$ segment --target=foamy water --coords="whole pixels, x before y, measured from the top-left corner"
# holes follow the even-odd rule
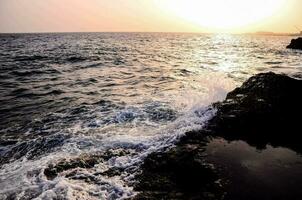
[[[148,154],[169,148],[187,131],[201,129],[215,113],[209,104],[223,99],[228,92],[256,73],[270,71],[288,74],[295,77],[301,77],[301,52],[285,49],[291,38],[286,37],[179,34],[79,33],[75,34],[38,34],[0,35],[0,68],[1,72],[0,87],[1,92],[0,125],[0,199],[76,199],[124,199],[135,195],[132,186],[141,163]],[[105,153],[110,151],[112,156],[89,169],[81,168],[65,170],[52,180],[45,176],[44,171],[49,165],[59,163],[62,159],[73,160],[79,157]],[[117,168],[121,173],[110,177],[101,173]]]

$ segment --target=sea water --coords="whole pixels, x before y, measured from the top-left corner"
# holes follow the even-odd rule
[[[253,75],[258,73],[271,71],[286,74],[293,77],[302,78],[302,52],[285,48],[292,38],[284,36],[228,35],[165,33],[46,33],[44,34],[0,34],[0,188],[0,199],[123,199],[134,196],[133,184],[140,165],[145,157],[151,153],[169,148],[184,134],[188,131],[201,129],[215,113],[210,104],[224,99],[227,93]],[[112,154],[111,158],[88,169],[71,169],[63,172],[50,181],[43,172],[50,165],[54,165],[64,159],[68,161],[84,155],[88,156],[108,151],[113,152],[125,152],[121,154]],[[118,167],[123,173],[112,177],[101,175],[104,171]],[[67,173],[73,173],[76,178],[68,178]]]

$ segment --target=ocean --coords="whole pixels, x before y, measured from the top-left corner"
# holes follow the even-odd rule
[[[301,51],[291,50],[285,48],[293,37],[282,36],[170,33],[45,33],[43,34],[0,34],[0,199],[124,199],[135,196],[133,185],[136,174],[140,173],[140,166],[144,158],[152,152],[163,151],[172,147],[177,140],[188,131],[201,129],[215,113],[210,103],[223,100],[228,92],[239,86],[254,74],[271,71],[278,73],[283,73],[296,78],[302,79],[302,62]],[[63,160],[67,162],[77,158],[106,153],[108,158],[89,168],[72,168],[61,173],[54,179],[45,176],[44,171],[48,166],[57,164]],[[104,172],[117,168],[123,172],[113,176],[107,176]]]

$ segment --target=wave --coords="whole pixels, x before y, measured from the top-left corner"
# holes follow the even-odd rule
[[[20,55],[13,58],[15,61],[37,61],[37,60],[41,61],[49,59],[47,56],[36,55],[28,56],[29,55],[23,56]]]
[[[36,93],[31,91],[31,90],[24,88],[20,88],[15,90],[14,90],[8,95],[11,96],[12,96],[16,98],[32,98],[48,96],[53,95],[60,95],[66,93],[62,90],[60,90],[58,89],[52,90],[48,92],[42,93]]]
[[[69,138],[63,135],[55,135],[45,139],[39,139],[28,142],[23,142],[11,145],[3,158],[13,158],[10,162],[6,162],[0,170],[1,186],[0,196],[5,198],[12,197],[17,193],[33,198],[43,198],[50,197],[57,198],[61,196],[70,199],[78,198],[91,199],[95,198],[116,199],[122,199],[136,195],[131,186],[134,180],[133,178],[135,174],[139,173],[139,167],[145,157],[151,153],[169,148],[184,134],[188,131],[202,128],[209,119],[216,113],[212,108],[204,108],[191,111],[173,122],[157,130],[156,134],[135,136],[127,135],[108,135],[108,137],[96,135],[80,135]],[[57,174],[50,179],[48,170],[54,169],[60,166],[60,170],[56,169]],[[83,163],[94,162],[92,166]],[[104,160],[104,154],[108,156]],[[118,120],[124,121],[123,117]]]
[[[35,76],[35,75],[37,76],[45,74],[60,74],[61,72],[55,69],[46,69],[42,70],[21,70],[15,71],[17,70],[10,72],[11,75],[23,77],[31,76]]]
[[[301,74],[301,52],[284,50],[283,44],[287,43],[288,37],[256,38],[231,36],[231,40],[223,36],[175,34],[81,33],[75,34],[25,34],[14,36],[1,36],[0,44],[1,70],[0,90],[3,94],[0,98],[0,155],[6,155],[0,170],[0,199],[35,199],[76,199],[121,199],[135,195],[132,189],[133,176],[139,172],[139,166],[145,156],[155,151],[166,151],[187,131],[202,128],[208,119],[215,114],[215,110],[205,106],[224,98],[226,93],[250,76],[260,71],[280,71],[298,76]],[[65,164],[71,167],[60,171],[53,179],[49,179],[45,173],[48,169],[57,169]],[[98,163],[88,168],[85,161],[94,163],[96,159]],[[280,59],[285,62],[279,64]]]

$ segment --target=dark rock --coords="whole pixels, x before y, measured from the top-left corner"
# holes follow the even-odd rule
[[[129,151],[120,149],[121,150],[110,150],[93,154],[84,154],[78,157],[74,158],[67,159],[63,159],[59,161],[55,164],[50,164],[44,171],[45,176],[50,180],[52,180],[55,178],[62,172],[79,168],[85,169],[89,169],[102,162],[107,161],[112,158],[115,157],[123,156],[130,153]],[[102,175],[113,176],[116,174],[121,173],[116,169],[109,169],[109,170],[103,173]],[[72,177],[72,174],[68,176]]]
[[[207,129],[210,129],[212,135],[221,136],[227,139],[236,140],[243,140],[259,148],[264,147],[268,144],[290,148],[297,151],[302,152],[302,148],[299,141],[301,133],[300,118],[302,111],[302,96],[299,91],[302,89],[302,81],[290,78],[284,75],[279,75],[272,73],[265,73],[252,77],[241,86],[228,94],[226,100],[221,103],[214,104],[218,111],[215,117],[209,121]]]
[[[212,138],[221,137],[228,141],[243,141],[259,149],[264,149],[269,144],[276,147],[286,147],[302,154],[301,137],[301,128],[300,124],[302,109],[302,96],[299,91],[302,91],[302,81],[290,78],[284,75],[279,75],[272,73],[266,73],[257,75],[251,78],[238,88],[228,94],[226,100],[214,104],[213,107],[217,109],[217,115],[211,119],[203,130],[189,132],[171,149],[165,152],[158,153],[154,153],[147,157],[142,167],[142,173],[137,176],[138,183],[134,189],[140,193],[135,199],[233,199],[232,194],[228,194],[228,185],[232,184],[227,170],[221,166],[208,162],[205,150],[207,144]],[[250,195],[248,191],[240,191],[242,199],[251,199],[256,196],[260,199],[271,199],[272,195],[268,194],[261,196],[262,194]],[[236,178],[236,170],[232,176]]]
[[[156,153],[152,154],[147,158],[142,166],[143,173],[138,176],[139,183],[134,189],[142,192],[134,199],[214,199],[220,199],[223,197],[224,193],[220,184],[218,175],[219,170],[204,162],[204,154],[203,156],[204,149],[202,146],[194,145],[182,145],[169,151],[164,153]]]
[[[72,169],[81,168],[92,168],[102,160],[102,157],[99,155],[81,155],[83,156],[73,159],[66,159],[62,160],[55,165],[49,165],[44,171],[44,173],[48,179],[52,180],[52,179],[56,178],[59,173]]]
[[[99,181],[96,176],[84,174],[82,174],[76,171],[74,171],[66,175],[66,179],[67,178],[74,180],[80,180],[90,184],[98,184]]]
[[[291,40],[290,46],[289,44],[287,47],[287,48],[294,49],[298,49],[302,50],[302,38],[299,38],[295,39]]]
[[[95,175],[99,175],[106,176],[110,177],[119,176],[121,175],[123,170],[119,168],[114,167],[112,168],[111,168],[106,171],[99,173],[93,174]]]

